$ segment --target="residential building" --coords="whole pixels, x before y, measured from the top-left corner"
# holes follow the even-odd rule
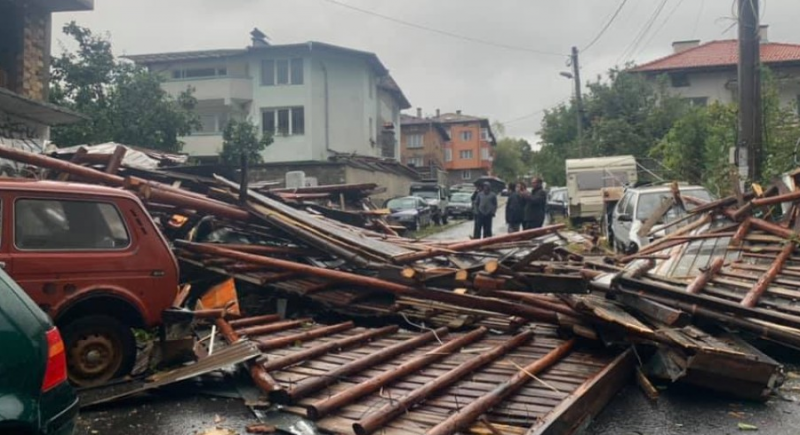
[[[80,121],[85,117],[66,109],[48,103],[51,27],[51,14],[55,12],[93,10],[94,0],[0,0],[0,143],[4,146],[16,146],[25,141],[24,148],[41,148],[42,141],[49,139],[49,126]]]
[[[438,110],[436,116],[430,119],[443,125],[450,139],[444,146],[444,166],[448,174],[449,184],[470,183],[482,176],[491,175],[492,165],[495,153],[496,140],[487,118],[465,115],[459,110],[454,113],[440,114]]]
[[[216,159],[222,147],[222,131],[229,119],[250,119],[260,131],[273,133],[274,142],[263,154],[265,162],[322,161],[335,154],[352,154],[393,159],[399,157],[400,110],[411,107],[404,94],[375,54],[318,42],[278,45],[271,45],[262,33],[256,29],[251,33],[252,45],[244,49],[196,51],[137,55],[127,57],[164,77],[163,89],[175,96],[189,88],[193,89],[202,123],[201,130],[181,139],[185,142],[184,151],[199,158]]]
[[[738,40],[720,40],[701,43],[697,40],[673,42],[673,54],[636,66],[631,71],[641,73],[654,82],[662,75],[667,75],[667,84],[669,91],[684,98],[690,103],[696,105],[705,105],[711,102],[731,103],[737,101],[738,89],[737,80]],[[783,104],[796,106],[800,95],[800,44],[773,43],[768,40],[767,26],[762,26],[760,33],[760,58],[762,63],[771,69],[776,80],[780,99]]]
[[[444,161],[445,145],[449,142],[450,138],[444,125],[440,122],[431,118],[422,117],[422,110],[418,108],[416,116],[401,114],[401,142],[400,153],[402,162],[413,167],[426,178],[435,178],[438,171],[444,170]]]

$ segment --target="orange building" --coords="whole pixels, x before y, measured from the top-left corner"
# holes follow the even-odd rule
[[[445,145],[450,139],[443,124],[431,118],[422,117],[421,109],[417,109],[417,116],[401,115],[401,141],[400,152],[402,162],[415,168],[425,178],[434,178],[438,170],[444,170]]]
[[[495,151],[496,141],[489,122],[487,118],[476,117],[462,114],[460,110],[452,113],[439,114],[437,109],[437,116],[431,119],[442,124],[448,132],[450,139],[444,146],[444,166],[448,173],[449,184],[470,183],[482,176],[491,174]]]

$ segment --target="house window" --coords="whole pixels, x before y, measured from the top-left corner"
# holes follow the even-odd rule
[[[443,151],[445,151],[445,161],[448,162],[452,161],[453,160],[453,156],[452,149],[448,148],[447,148]]]
[[[462,131],[460,134],[461,141],[471,141],[472,139],[472,131],[470,130],[464,130],[466,131]]]
[[[303,58],[294,58],[292,59],[271,59],[263,60],[261,64],[261,86],[301,85],[304,83]]]
[[[416,148],[422,148],[423,146],[423,135],[419,134],[412,134],[414,135],[409,135],[407,138],[407,148],[411,149]]]
[[[490,160],[490,152],[489,148],[481,148],[481,159],[484,160]]]
[[[471,170],[462,170],[461,173],[461,179],[464,180],[469,180],[472,178],[471,175]]]
[[[227,67],[206,67],[204,68],[178,69],[172,71],[172,79],[178,80],[182,79],[203,78],[227,76]]]
[[[471,150],[461,150],[459,153],[459,158],[462,159],[472,159],[473,157],[473,151]]]
[[[227,124],[230,116],[226,113],[208,113],[204,114],[200,114],[200,127],[195,133],[203,133],[210,134],[222,132]]]
[[[484,141],[489,141],[490,139],[489,132],[488,128],[481,128],[481,140]]]
[[[424,166],[424,159],[421,157],[411,157],[407,159],[407,164],[413,166],[417,167],[421,167]]]
[[[262,131],[283,136],[304,135],[304,107],[295,107],[293,108],[267,109],[262,110]]]
[[[674,73],[670,75],[671,87],[689,87],[690,85],[688,74],[684,73]]]

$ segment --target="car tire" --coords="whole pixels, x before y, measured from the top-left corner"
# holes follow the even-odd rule
[[[70,381],[75,385],[82,387],[99,385],[107,382],[112,379],[129,374],[133,368],[136,358],[136,343],[133,333],[129,327],[113,317],[102,315],[93,315],[76,319],[60,327],[63,333],[67,357],[68,372]]]

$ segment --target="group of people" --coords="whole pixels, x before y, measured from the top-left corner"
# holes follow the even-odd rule
[[[547,194],[542,185],[542,180],[538,178],[533,178],[529,192],[525,183],[508,183],[508,198],[505,213],[509,233],[541,227],[545,219],[547,200]],[[497,195],[491,190],[490,184],[486,183],[472,195],[472,200],[474,219],[474,230],[473,239],[492,237],[492,221],[496,213],[498,205]]]

